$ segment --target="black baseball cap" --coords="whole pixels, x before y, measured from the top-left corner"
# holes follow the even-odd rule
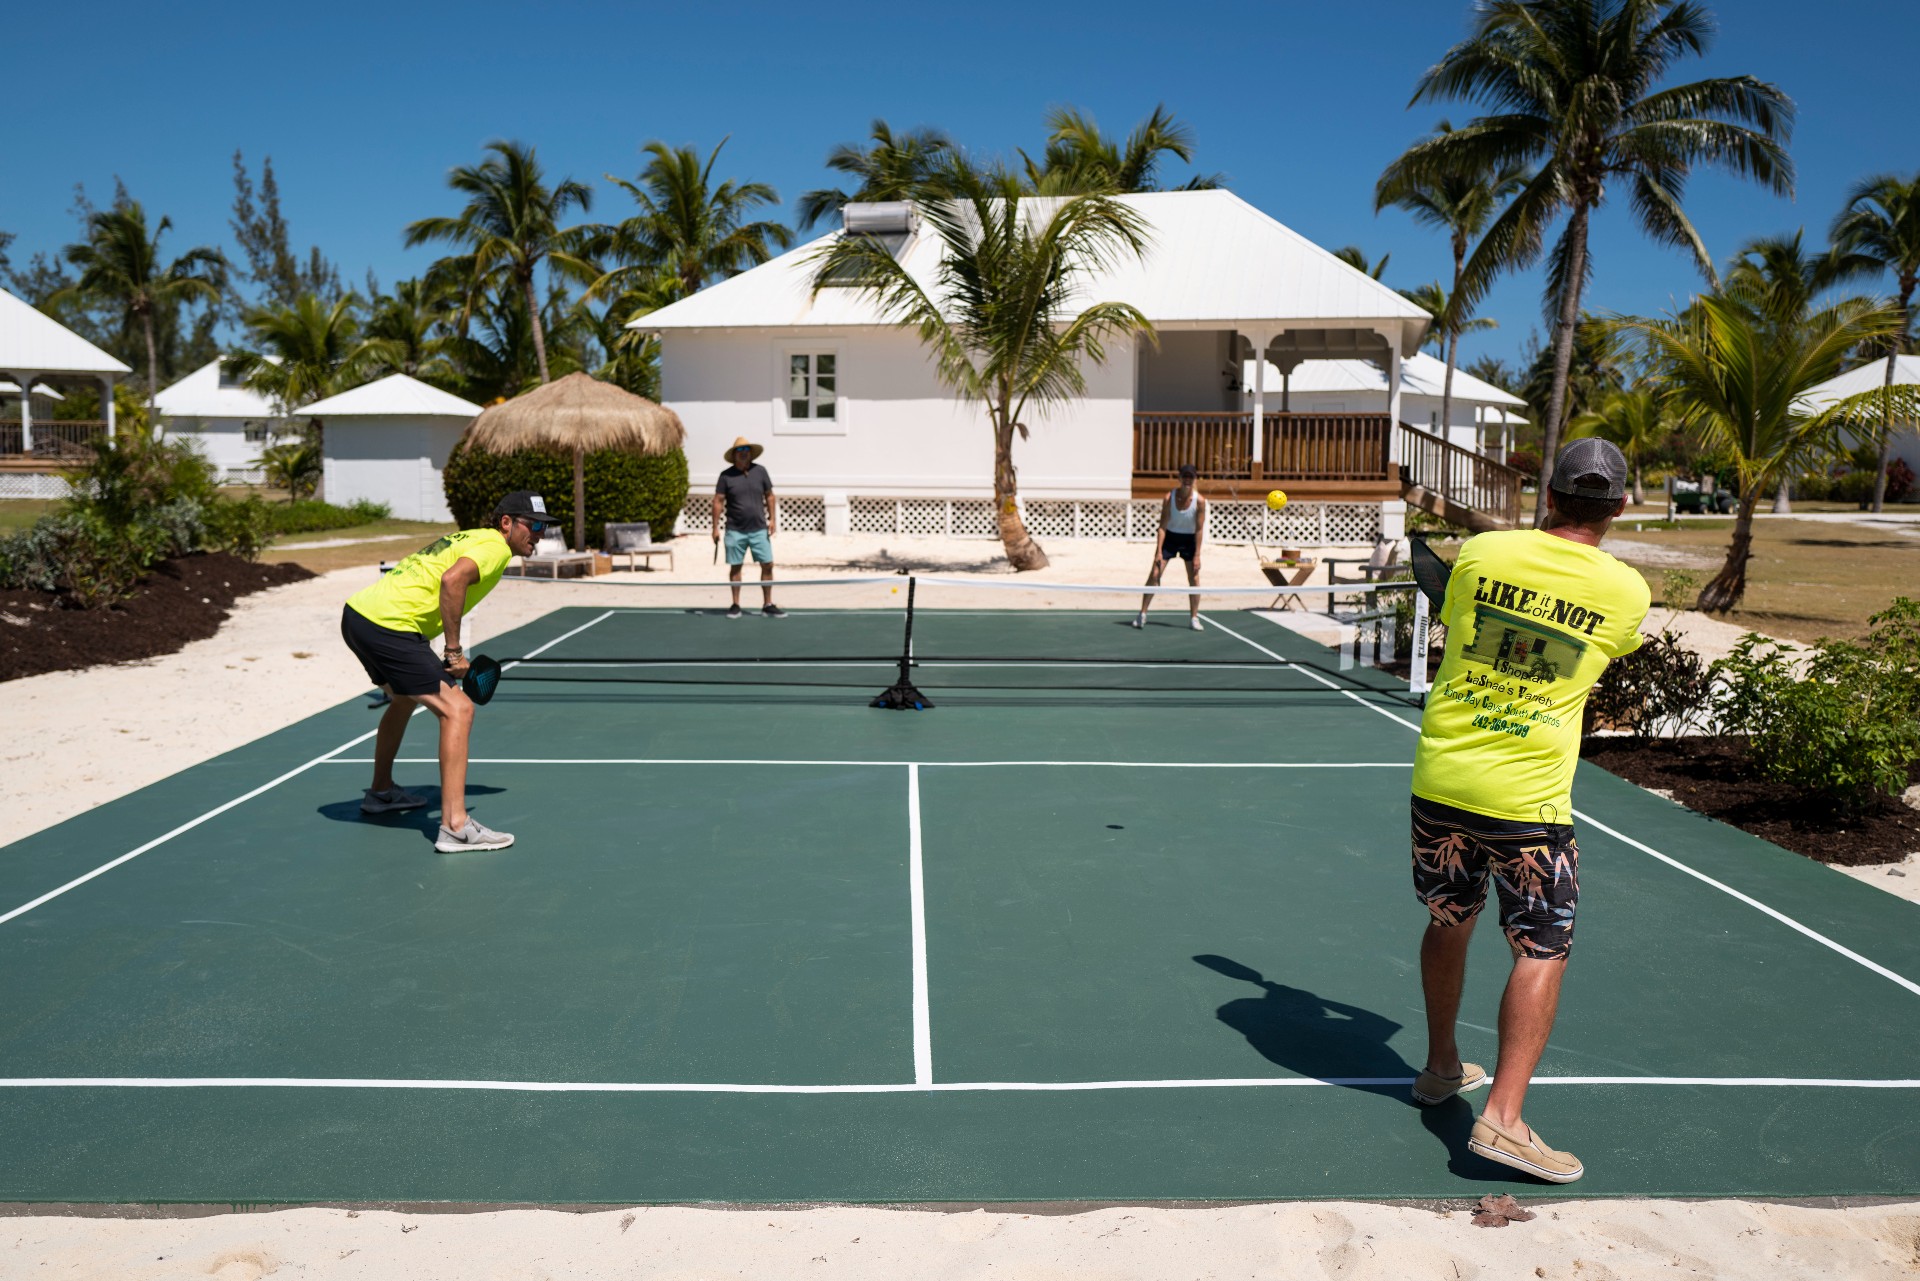
[[[492,519],[496,521],[503,516],[522,518],[531,522],[558,525],[559,521],[547,508],[541,495],[527,491],[516,491],[506,495],[496,505],[492,513]]]
[[[1584,437],[1567,443],[1559,452],[1555,460],[1550,487],[1555,492],[1566,496],[1616,501],[1625,496],[1629,467],[1622,451],[1611,442],[1595,437]]]

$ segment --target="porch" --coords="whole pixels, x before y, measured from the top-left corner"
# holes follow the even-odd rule
[[[111,425],[106,420],[66,420],[52,419],[32,420],[30,426],[17,420],[0,422],[0,465],[32,470],[79,460],[85,457],[94,441],[110,438]]]

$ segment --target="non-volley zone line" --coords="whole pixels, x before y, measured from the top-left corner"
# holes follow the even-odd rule
[[[0,1089],[275,1089],[473,1091],[556,1093],[837,1095],[842,1094],[981,1093],[1064,1093],[1097,1091],[1409,1086],[1416,1080],[1411,1076],[1387,1077],[1300,1077],[1040,1082],[988,1081],[788,1085],[751,1083],[589,1082],[395,1078],[205,1077],[100,1077],[0,1078]],[[1530,1084],[1535,1087],[1578,1086],[1775,1088],[1920,1090],[1920,1079],[1640,1076],[1535,1076]]]

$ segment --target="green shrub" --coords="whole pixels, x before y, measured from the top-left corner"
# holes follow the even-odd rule
[[[390,518],[390,509],[387,505],[360,500],[349,506],[344,507],[317,500],[308,499],[280,504],[265,505],[271,534],[279,535],[320,532],[368,524]]]
[[[1713,681],[1699,653],[1683,648],[1671,633],[1663,633],[1629,654],[1609,662],[1589,695],[1587,706],[1588,729],[1603,723],[1637,738],[1680,735],[1702,724],[1710,715]]]
[[[309,438],[300,438],[272,445],[264,449],[257,462],[262,467],[269,485],[286,491],[293,500],[311,497],[317,489],[324,472],[323,453],[319,441]]]
[[[1854,470],[1844,474],[1834,480],[1828,493],[1831,501],[1864,504],[1870,502],[1875,478],[1874,470]]]
[[[1809,501],[1827,501],[1832,499],[1834,486],[1833,479],[1823,472],[1808,472],[1795,477],[1791,493],[1793,498]]]
[[[5,565],[5,586],[63,593],[70,603],[85,610],[129,595],[150,563],[164,556],[165,531],[151,525],[116,532],[97,516],[70,511],[42,518],[34,526],[9,538],[0,556]]]
[[[1690,609],[1697,599],[1700,587],[1698,574],[1690,570],[1675,568],[1663,570],[1661,603],[1666,608],[1676,610]]]
[[[1714,725],[1719,732],[1749,736],[1748,756],[1770,778],[1802,789],[1842,813],[1858,813],[1904,790],[1911,765],[1920,758],[1920,603],[1904,597],[1870,620],[1871,632],[1864,642],[1823,640],[1814,647],[1803,676],[1795,674],[1793,654],[1776,643],[1750,634],[1710,670],[1723,687]]]
[[[126,530],[148,516],[156,508],[183,503],[198,509],[213,501],[217,493],[213,466],[191,444],[179,441],[154,441],[140,434],[122,432],[111,441],[95,441],[86,462],[67,473],[72,492],[66,508],[76,513],[102,522],[108,529]]]
[[[256,560],[275,536],[274,513],[284,509],[264,503],[257,495],[251,495],[242,501],[219,500],[205,510],[203,544],[205,550],[227,552],[250,561]]]
[[[605,522],[648,521],[657,540],[670,537],[689,490],[689,474],[684,452],[677,448],[661,456],[641,456],[611,449],[592,452],[585,459],[585,534],[588,547],[602,547]],[[448,505],[462,529],[482,526],[498,500],[509,492],[523,490],[541,494],[559,523],[562,536],[571,539],[573,518],[572,457],[566,454],[532,451],[498,455],[465,448],[464,439],[447,463],[443,476]]]

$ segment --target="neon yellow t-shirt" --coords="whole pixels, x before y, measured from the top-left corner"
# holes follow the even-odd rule
[[[1466,542],[1452,570],[1443,611],[1448,628],[1446,648],[1425,708],[1412,781],[1414,795],[1490,817],[1522,822],[1572,823],[1571,791],[1586,698],[1609,660],[1631,652],[1642,643],[1638,628],[1650,605],[1649,588],[1637,572],[1600,550],[1532,529],[1483,533]]]
[[[440,608],[440,589],[443,576],[460,558],[471,560],[479,570],[479,579],[467,589],[463,613],[468,612],[496,586],[512,554],[502,534],[496,529],[472,529],[445,536],[399,562],[376,582],[349,598],[347,605],[375,625],[398,631],[415,631],[431,641],[445,630]]]

